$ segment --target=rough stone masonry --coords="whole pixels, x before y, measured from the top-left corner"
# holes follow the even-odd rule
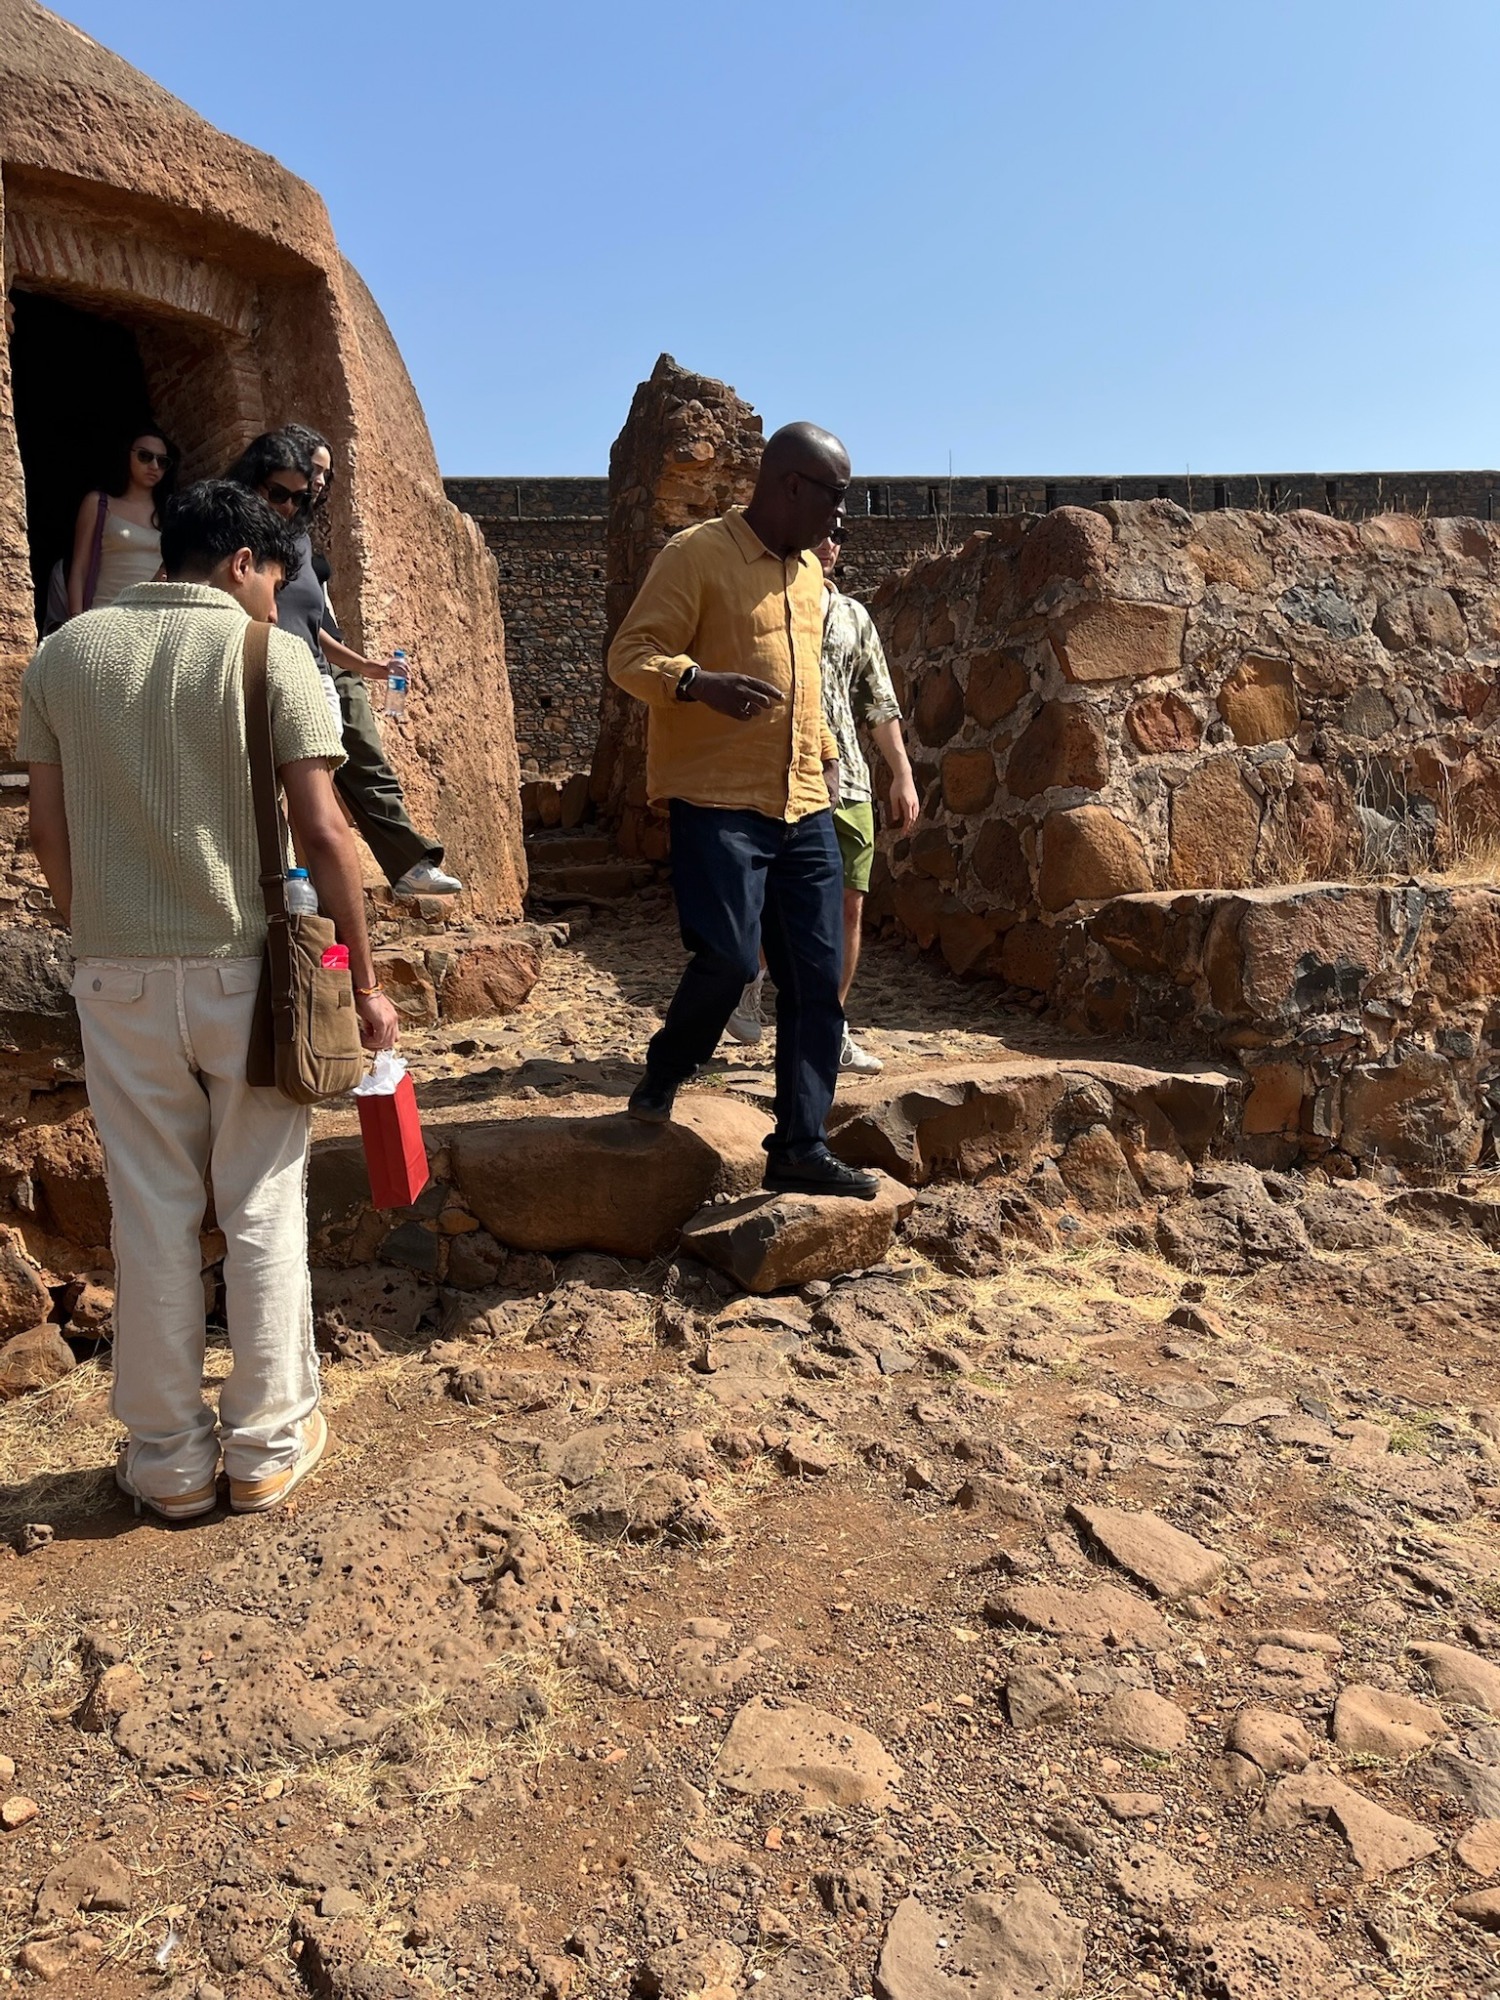
[[[1274,1161],[1339,1149],[1444,1170],[1477,1158],[1496,1080],[1493,997],[1500,988],[1500,899],[1490,887],[1500,824],[1500,756],[1493,671],[1500,651],[1500,545],[1487,522],[1388,516],[1354,524],[1311,513],[1194,515],[1154,500],[1015,519],[887,582],[872,604],[907,706],[923,817],[912,836],[886,845],[872,904],[961,974],[992,977],[1093,1033],[1183,1041],[1239,1056],[1252,1076],[1252,1129]]]

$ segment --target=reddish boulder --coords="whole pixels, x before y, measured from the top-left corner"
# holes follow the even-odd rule
[[[1027,801],[1053,787],[1074,787],[1098,791],[1107,783],[1109,774],[1108,748],[1102,724],[1092,709],[1080,702],[1053,701],[1045,703],[1012,748],[1006,767],[1006,786],[1015,798]]]
[[[1201,741],[1202,725],[1196,712],[1180,693],[1169,691],[1142,697],[1131,705],[1125,716],[1126,727],[1138,748],[1147,755],[1176,754],[1196,749]]]
[[[1085,806],[1050,814],[1042,824],[1038,890],[1044,908],[1057,912],[1077,901],[1092,901],[1153,888],[1150,866],[1137,834],[1105,807]]]

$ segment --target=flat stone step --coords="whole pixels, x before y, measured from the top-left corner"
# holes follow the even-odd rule
[[[607,834],[589,830],[570,832],[548,830],[527,835],[525,844],[529,865],[533,868],[541,868],[607,862],[616,856]]]
[[[529,895],[536,901],[565,901],[576,898],[621,899],[649,885],[654,879],[655,871],[649,864],[620,860],[536,867],[531,868],[529,876]]]
[[[1196,1162],[1230,1144],[1237,1130],[1242,1078],[1229,1070],[1200,1065],[1166,1067],[1069,1055],[941,1067],[842,1084],[828,1121],[831,1147],[849,1163],[879,1169],[914,1187],[938,1178],[972,1179],[996,1173],[1027,1173],[1040,1159],[1055,1159],[1068,1185],[1113,1182],[1156,1195],[1186,1187]]]

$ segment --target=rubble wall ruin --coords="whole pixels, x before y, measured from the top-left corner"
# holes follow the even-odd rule
[[[649,379],[638,386],[627,419],[610,455],[604,655],[659,550],[679,531],[749,499],[764,442],[760,417],[727,384],[683,370],[670,355],[661,355]],[[645,791],[645,707],[609,682],[601,664],[602,690],[598,734],[590,778],[590,798],[598,818],[612,829],[622,855],[660,860],[667,852],[666,820],[648,812]]]
[[[1171,502],[1148,500],[1011,519],[885,584],[872,601],[906,711],[923,816],[911,838],[884,842],[871,905],[962,974],[988,977],[1078,1029],[1233,1054],[1261,1084],[1247,1114],[1265,1156],[1283,1160],[1337,1150],[1447,1169],[1478,1157],[1496,1071],[1491,996],[1500,992],[1493,879],[1500,822],[1500,696],[1500,540],[1487,522],[1390,515],[1355,524],[1312,513],[1191,515]]]

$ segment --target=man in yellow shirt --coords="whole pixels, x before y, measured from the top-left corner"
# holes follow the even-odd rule
[[[676,535],[659,554],[610,648],[608,670],[613,681],[648,705],[648,797],[669,804],[675,894],[684,946],[692,953],[628,1109],[641,1121],[666,1122],[678,1087],[713,1053],[744,987],[755,975],[762,946],[778,994],[775,1115],[765,1176],[767,1188],[871,1198],[878,1182],[832,1156],[823,1127],[836,1087],[844,1023],[839,997],[842,951],[841,867],[831,808],[838,800],[838,753],[821,705],[822,569],[812,551],[842,519],[851,463],[839,439],[811,424],[793,424],[768,439],[750,503]]]

